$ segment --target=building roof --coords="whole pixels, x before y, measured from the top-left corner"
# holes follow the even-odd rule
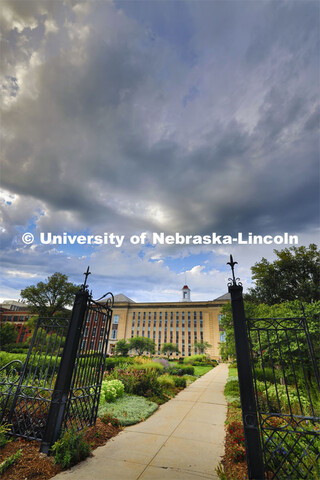
[[[190,290],[188,286],[186,285],[184,285],[182,289],[182,290],[186,289]]]
[[[135,303],[134,301],[125,295],[121,293],[114,296],[114,303]]]
[[[231,300],[231,297],[230,293],[227,293],[223,294],[224,295],[218,297],[215,299],[213,300]]]

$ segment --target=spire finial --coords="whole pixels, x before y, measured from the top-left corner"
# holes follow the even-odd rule
[[[87,281],[88,277],[91,273],[89,270],[90,268],[88,265],[86,272],[84,272],[85,278],[84,284],[83,285],[83,289],[85,289],[87,285]]]
[[[236,286],[240,285],[241,287],[241,283],[239,281],[240,280],[239,278],[235,278],[234,270],[234,266],[239,263],[233,261],[233,257],[234,256],[230,255],[230,262],[227,262],[228,265],[230,265],[232,272],[232,278],[229,279],[230,282],[232,282],[227,285],[232,286]],[[237,283],[238,280],[238,284]]]

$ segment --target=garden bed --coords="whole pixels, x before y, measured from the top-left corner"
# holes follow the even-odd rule
[[[4,480],[46,480],[51,478],[62,470],[60,466],[54,463],[53,457],[49,457],[39,452],[40,443],[36,441],[30,441],[19,438],[8,443],[0,449],[0,464],[11,455],[15,454],[18,450],[22,449],[22,455],[17,462],[6,470],[0,478]],[[118,434],[122,427],[116,427],[110,424],[105,424],[98,418],[95,426],[86,428],[84,435],[84,439],[90,444],[92,450],[106,443],[111,438]]]

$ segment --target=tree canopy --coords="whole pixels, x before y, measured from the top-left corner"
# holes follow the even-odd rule
[[[48,278],[46,282],[40,282],[36,285],[29,286],[22,290],[20,294],[23,299],[26,300],[32,311],[37,313],[42,316],[50,317],[56,314],[64,308],[72,304],[75,295],[80,287],[68,281],[68,277],[61,273],[57,272]]]
[[[130,346],[128,342],[124,339],[119,339],[115,346],[114,352],[118,355],[125,356],[127,356],[130,349]]]
[[[136,336],[132,338],[128,340],[130,350],[136,350],[138,355],[143,355],[144,352],[151,353],[151,354],[155,353],[155,342],[149,338]]]
[[[246,301],[244,303],[246,318],[271,318],[275,317],[279,318],[302,317],[303,313],[301,308],[301,304],[299,300],[289,302],[289,301],[270,306],[266,304],[259,304],[259,305]],[[320,301],[316,302],[303,304],[309,330],[316,356],[319,360],[320,356],[320,348],[318,340],[320,331],[319,327]],[[231,303],[228,303],[222,307],[222,313],[221,326],[224,330],[226,334],[226,340],[225,344],[221,344],[226,354],[230,358],[236,358],[234,334]]]
[[[13,324],[9,323],[2,323],[0,327],[0,346],[3,346],[10,343],[14,343],[17,339],[18,333],[15,329]]]
[[[264,258],[252,267],[252,277],[255,283],[255,287],[250,289],[248,294],[245,295],[245,299],[257,303],[264,303],[270,305],[278,304],[282,302],[298,300],[309,303],[320,300],[320,252],[315,244],[310,244],[309,247],[302,246],[286,248],[280,251],[274,250],[277,257],[275,261],[271,263]]]
[[[206,341],[203,342],[195,342],[193,346],[194,348],[198,350],[200,354],[204,354],[206,351],[207,350],[213,346]]]
[[[168,355],[168,357],[173,353],[181,353],[176,345],[177,344],[169,343],[164,343],[161,349],[161,352]]]

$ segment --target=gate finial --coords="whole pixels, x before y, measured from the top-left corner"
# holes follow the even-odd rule
[[[239,281],[240,280],[239,278],[235,278],[234,270],[234,266],[239,263],[233,261],[233,257],[234,256],[230,255],[230,262],[227,262],[228,265],[230,265],[232,272],[232,278],[230,278],[228,279],[230,283],[227,285],[232,286],[237,286],[242,284]],[[238,280],[238,284],[237,283]]]
[[[87,270],[85,273],[84,271],[85,279],[83,286],[83,290],[85,290],[87,286],[87,282],[88,276],[92,273],[89,271],[90,267],[88,265]]]

